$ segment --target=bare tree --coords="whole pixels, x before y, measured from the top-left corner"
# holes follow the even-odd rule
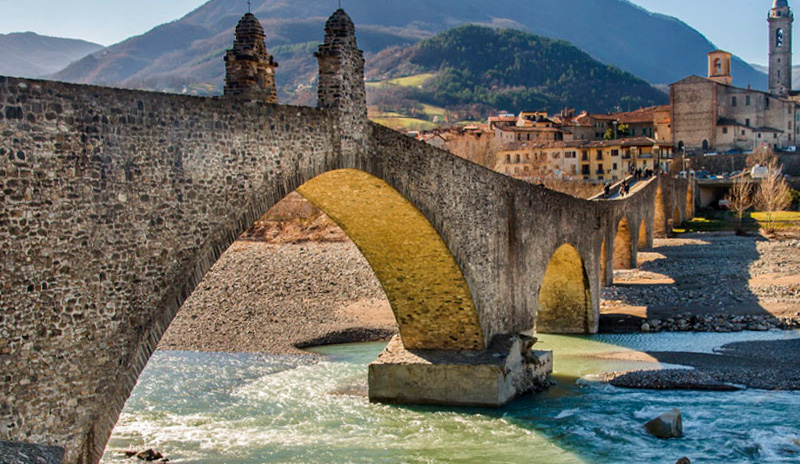
[[[751,154],[747,156],[746,163],[748,168],[751,168],[757,164],[763,166],[767,166],[773,161],[777,161],[777,156],[772,148],[768,145],[762,145],[754,150]]]
[[[744,212],[752,206],[754,201],[752,183],[743,175],[734,178],[733,185],[725,198],[728,202],[726,207],[737,215],[738,221],[736,229],[736,234],[743,234],[742,221]]]
[[[767,221],[765,229],[767,233],[774,233],[775,227],[776,213],[787,209],[791,203],[790,187],[783,176],[782,171],[776,159],[772,159],[767,165],[767,176],[763,178],[757,195],[756,202],[758,207],[767,213]]]

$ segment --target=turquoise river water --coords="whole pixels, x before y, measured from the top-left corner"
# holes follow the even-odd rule
[[[555,386],[546,392],[522,398],[502,409],[411,407],[370,404],[364,396],[368,363],[374,360],[385,344],[340,345],[313,350],[327,356],[315,364],[298,357],[180,352],[157,352],[151,359],[118,422],[102,463],[127,462],[119,451],[155,447],[176,463],[208,464],[303,463],[591,463],[673,463],[682,456],[689,456],[693,463],[800,463],[800,392],[745,391],[735,392],[674,392],[626,390],[591,381],[593,373],[654,366],[640,362],[603,359],[597,355],[636,350],[681,350],[707,352],[729,342],[800,337],[800,332],[773,333],[606,335],[588,337],[542,336],[538,348],[555,350]],[[685,439],[664,441],[650,437],[641,427],[646,421],[675,406],[683,411]]]

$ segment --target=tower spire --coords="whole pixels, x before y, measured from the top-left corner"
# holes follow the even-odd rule
[[[792,25],[794,17],[787,0],[774,0],[772,7],[768,15],[769,31],[769,92],[775,96],[784,97],[792,91]]]

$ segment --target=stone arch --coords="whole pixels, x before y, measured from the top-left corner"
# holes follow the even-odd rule
[[[675,205],[672,216],[672,227],[674,228],[678,228],[682,223],[683,222],[681,218],[679,206]]]
[[[295,190],[324,212],[341,227],[359,248],[383,287],[395,315],[403,344],[407,349],[480,350],[485,348],[484,334],[469,287],[453,255],[430,221],[403,195],[385,181],[365,171],[332,167],[323,161],[307,172],[313,178],[306,181],[302,173],[281,184],[272,184],[274,190],[266,192],[267,198],[257,205],[246,206],[246,211],[235,224],[229,224],[212,247],[199,256],[196,264],[176,286],[176,293],[163,301],[164,307],[154,314],[150,326],[144,328],[140,340],[130,354],[130,365],[122,374],[124,379],[118,386],[115,402],[107,405],[107,413],[100,414],[93,428],[97,440],[86,443],[87,462],[99,461],[124,404],[164,333],[182,305],[225,250],[247,229],[285,196]],[[383,252],[392,257],[381,259]]]
[[[553,253],[540,287],[539,294],[538,311],[536,321],[537,331],[545,333],[588,333],[592,308],[591,292],[588,277],[583,260],[576,248],[569,244],[564,244]]]
[[[468,285],[450,250],[429,221],[406,199],[386,182],[363,171],[344,169],[325,173],[302,185],[297,191],[325,213],[343,229],[361,251],[380,281],[395,314],[403,344],[408,349],[479,350],[484,348],[483,333]]]
[[[643,249],[648,248],[648,235],[647,230],[646,221],[647,220],[643,219],[640,224],[638,238],[638,249]]]
[[[666,225],[667,221],[666,208],[666,200],[664,192],[660,184],[657,190],[654,207],[654,221],[653,232],[655,237],[665,237],[667,233]]]
[[[609,284],[607,274],[607,257],[606,244],[606,240],[604,239],[601,245],[601,259],[600,263],[601,271],[600,278],[602,286],[608,286]]]
[[[615,270],[620,269],[630,269],[634,267],[631,228],[627,219],[628,218],[622,218],[619,223],[614,243],[614,256],[613,261]]]

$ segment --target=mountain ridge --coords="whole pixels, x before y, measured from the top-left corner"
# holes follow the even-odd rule
[[[482,0],[408,0],[401,3],[391,0],[350,0],[346,9],[356,24],[359,43],[367,53],[368,63],[371,56],[389,46],[408,45],[460,24],[483,24],[515,28],[537,35],[569,41],[603,63],[611,64],[655,84],[669,84],[691,74],[705,75],[706,53],[716,48],[704,36],[678,19],[650,12],[625,0],[530,0],[522,7],[517,0],[495,0],[490,4]],[[217,93],[221,90],[223,77],[222,55],[232,42],[234,26],[243,13],[239,5],[221,0],[212,0],[177,21],[160,26],[147,33],[113,46],[61,71],[55,78],[82,83],[98,83],[175,91],[185,90],[186,86],[200,85]],[[309,0],[301,3],[282,0],[255,0],[252,9],[264,26],[270,51],[279,46],[321,42],[324,21],[333,10],[328,0]],[[314,67],[313,57],[299,54],[298,48],[291,53],[276,54],[276,60],[288,63],[278,73],[279,90],[283,101],[295,102],[309,98],[301,90],[314,83],[315,75],[307,71]],[[766,76],[740,60],[734,59],[734,83],[761,88],[766,87]],[[141,49],[161,37],[163,52],[154,58]]]
[[[0,34],[0,75],[11,75],[19,77],[34,78],[45,77],[62,69],[74,61],[103,48],[102,45],[78,39],[61,38],[42,35],[32,32],[17,32],[8,34]]]

